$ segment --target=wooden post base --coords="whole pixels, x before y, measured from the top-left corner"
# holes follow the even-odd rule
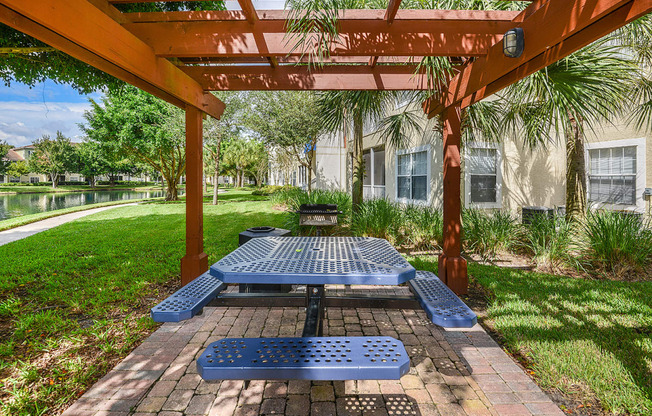
[[[440,254],[438,262],[438,276],[456,295],[466,295],[468,292],[468,285],[467,262],[463,257],[449,257],[444,254]]]
[[[207,254],[202,252],[199,255],[185,256],[181,259],[181,280],[182,286],[184,286],[192,281],[208,270],[208,261]]]

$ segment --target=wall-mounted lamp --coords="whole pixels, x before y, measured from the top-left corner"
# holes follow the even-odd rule
[[[506,32],[503,38],[503,51],[505,56],[512,58],[517,58],[521,56],[523,52],[524,48],[524,32],[522,28],[518,27]]]

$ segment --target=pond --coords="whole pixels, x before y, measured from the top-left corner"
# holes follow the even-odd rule
[[[164,191],[160,190],[150,191],[141,191],[118,190],[114,191],[95,191],[68,193],[15,194],[9,195],[0,195],[0,220],[31,214],[85,205],[108,202],[160,197],[164,196]]]

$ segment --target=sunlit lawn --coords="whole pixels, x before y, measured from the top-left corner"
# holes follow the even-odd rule
[[[185,206],[181,202],[122,207],[89,216],[28,238],[0,247],[0,395],[2,413],[6,415],[24,415],[51,414],[62,408],[114,365],[151,331],[154,325],[148,316],[150,308],[175,290],[179,282],[179,262],[184,253]],[[246,202],[247,192],[231,191],[218,206],[205,205],[205,243],[210,262],[214,262],[237,247],[238,233],[249,227],[263,225],[282,226],[283,213],[272,210],[268,201]]]
[[[539,384],[545,388],[557,388],[588,403],[595,396],[606,410],[614,414],[652,415],[652,282],[623,282],[580,279],[473,264],[469,264],[469,275],[489,291],[488,323],[500,333],[508,349],[525,357]],[[436,270],[436,264],[431,258],[413,261],[416,268]]]
[[[151,332],[155,326],[148,317],[149,308],[175,290],[179,282],[179,260],[184,253],[184,223],[185,207],[183,203],[158,203],[116,209],[93,215],[0,248],[0,371],[0,398],[5,415],[50,414],[68,404]],[[652,282],[629,283],[578,279],[470,264],[469,274],[489,292],[488,317],[485,322],[499,332],[508,349],[524,357],[538,382],[545,388],[557,388],[580,397],[597,397],[605,409],[616,414],[650,414],[652,410]],[[283,213],[272,209],[265,197],[252,197],[247,191],[230,190],[220,195],[221,206],[205,205],[205,242],[210,264],[236,248],[238,233],[251,226],[268,225],[283,227],[285,221]],[[436,271],[436,260],[428,257],[410,259],[417,269]]]

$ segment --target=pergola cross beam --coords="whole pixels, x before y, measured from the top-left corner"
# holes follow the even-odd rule
[[[457,105],[469,105],[473,100],[472,95],[480,92],[478,96],[487,97],[481,90],[559,44],[568,38],[580,32],[621,7],[634,3],[634,0],[549,0],[545,2],[536,2],[529,6],[533,10],[527,10],[518,17],[527,16],[522,22],[514,25],[523,28],[526,46],[522,56],[516,59],[507,57],[503,54],[502,42],[498,42],[489,49],[486,55],[475,60],[462,67],[457,75],[451,79],[446,89],[440,96],[425,103],[424,108],[429,118],[441,113],[447,108]],[[652,9],[651,0],[641,0],[641,9]],[[610,28],[612,31],[628,22],[623,21]],[[541,62],[553,63],[545,59]],[[512,83],[518,80],[512,77]],[[599,39],[595,38],[588,41]]]
[[[1,22],[33,36],[79,59],[97,67],[119,78],[131,83],[180,107],[191,105],[214,117],[219,118],[224,110],[224,104],[211,94],[207,93],[192,79],[167,60],[157,57],[149,46],[130,33],[109,16],[86,0],[31,0],[27,2],[20,0],[2,0]]]

